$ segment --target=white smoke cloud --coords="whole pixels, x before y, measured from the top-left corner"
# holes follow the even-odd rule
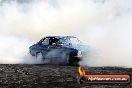
[[[131,15],[132,6],[131,4],[131,0],[95,0],[53,0],[55,1],[49,0],[34,0],[27,2],[22,3],[18,3],[19,0],[15,0],[17,1],[4,2],[0,1],[0,58],[0,63],[33,63],[36,61],[30,62],[30,58],[25,55],[28,51],[28,47],[43,37],[47,35],[74,35],[78,36],[81,40],[86,42],[93,48],[95,53],[96,51],[96,55],[92,53],[92,58],[88,58],[81,63],[86,64],[92,66],[123,66],[132,67],[131,63],[131,59],[132,55],[131,54],[132,50],[131,44],[132,46],[131,34],[132,32],[131,27],[132,29],[131,22],[132,22]],[[88,63],[83,63],[86,62]]]

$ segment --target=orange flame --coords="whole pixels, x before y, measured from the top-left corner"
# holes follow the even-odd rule
[[[86,73],[83,67],[79,66],[78,69],[79,75],[82,76],[86,75]]]

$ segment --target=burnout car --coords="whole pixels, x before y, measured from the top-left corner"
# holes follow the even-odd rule
[[[78,38],[73,36],[47,36],[43,38],[40,41],[33,45],[29,47],[29,51],[31,55],[36,57],[36,59],[40,58],[42,59],[42,63],[45,64],[57,64],[70,65],[74,66],[72,65],[79,65],[79,61],[86,57],[87,51],[88,51],[88,47],[86,45],[82,45],[82,44]]]

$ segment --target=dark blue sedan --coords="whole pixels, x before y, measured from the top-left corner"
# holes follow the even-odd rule
[[[87,56],[87,50],[88,52],[87,46],[83,45],[82,44],[78,38],[73,36],[49,36],[42,38],[40,41],[33,45],[29,47],[29,50],[31,55],[36,57],[36,59],[40,59],[41,58],[43,64],[57,64],[62,65],[60,64],[65,65],[79,65],[79,61],[83,59],[83,58]]]

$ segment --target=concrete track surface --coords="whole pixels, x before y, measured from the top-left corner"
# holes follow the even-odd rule
[[[127,84],[78,84],[77,82],[76,75],[78,74],[77,67],[66,66],[48,65],[35,65],[11,64],[1,64],[0,67],[0,88],[132,88],[132,82],[131,82]],[[86,69],[87,74],[127,74],[132,75],[132,70],[132,68],[113,67],[85,67]],[[131,80],[132,78],[132,76],[131,75]]]

